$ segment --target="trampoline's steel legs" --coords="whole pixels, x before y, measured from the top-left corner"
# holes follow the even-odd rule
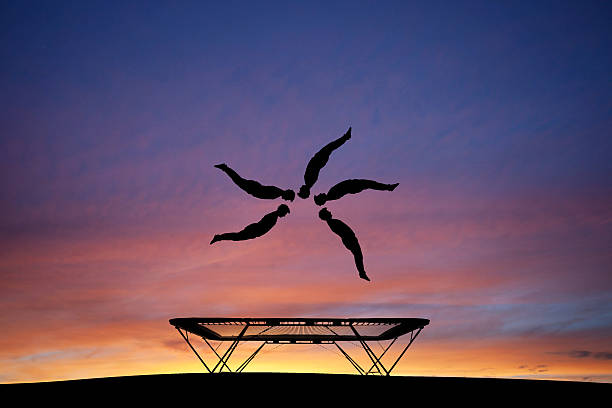
[[[380,369],[381,367],[388,377],[389,374],[380,361],[380,360],[374,353],[364,340],[361,337],[360,333],[355,329],[353,325],[350,325],[351,330],[352,330],[359,340],[360,343],[376,369],[379,375],[383,375]],[[364,374],[367,375],[370,373],[371,369]]]
[[[222,359],[221,357],[217,352],[207,340],[206,338],[203,339],[205,342],[214,353],[221,362]],[[223,365],[227,368],[230,373],[231,371],[231,370],[228,365],[224,362],[223,361]],[[223,368],[222,366],[221,368]]]
[[[381,360],[396,341],[398,337],[393,338],[389,345],[388,344],[379,357],[372,349],[351,324],[351,328],[357,337],[364,350],[372,362],[372,366],[366,371],[360,366],[358,362],[354,359],[335,341],[332,342],[357,371],[361,375],[376,375],[374,374],[389,376],[398,363],[423,329],[423,326],[415,332],[416,329],[410,332],[410,340],[394,362],[388,370],[382,363]],[[247,330],[249,326],[247,324],[221,357],[208,341],[204,337],[203,339],[211,349],[219,360],[215,366],[211,370],[189,340],[188,335],[188,331],[183,332],[180,328],[176,327],[177,330],[200,361],[209,373],[213,373],[222,371],[224,367],[230,372],[233,372],[228,365],[229,359],[237,347],[244,334]],[[234,372],[242,372],[251,362],[265,345],[270,342],[264,341]]]
[[[200,356],[195,349],[191,344],[189,341],[188,337],[182,333],[182,332],[178,327],[176,328],[181,335],[187,343],[191,349],[193,351],[200,361],[208,371],[209,373],[212,372],[201,357]],[[188,333],[187,330],[186,333]]]
[[[242,337],[249,327],[248,323],[240,333],[230,346],[226,351],[223,356],[220,360],[215,366],[212,371],[214,373],[217,367],[222,363],[227,366],[226,363],[229,359],[236,348]],[[223,369],[223,365],[219,370],[220,373]]]
[[[359,374],[364,375],[364,371],[361,367],[355,360],[351,358],[349,354],[342,349],[336,342],[333,342],[333,343],[342,353],[352,365],[356,368],[359,373]]]
[[[374,353],[366,342],[362,340],[360,340],[360,342],[366,353],[371,360],[379,375],[383,375],[380,369],[382,368],[386,375],[390,375],[389,374],[378,358]],[[370,370],[365,374],[368,374]]]
[[[410,341],[399,356],[398,357],[395,362],[391,367],[389,371],[389,373],[390,373],[402,357],[406,351],[410,346],[416,338],[423,328],[419,328],[415,335],[414,331],[410,332]]]
[[[383,351],[383,352],[378,359],[379,360],[381,360],[397,339],[397,337],[393,339],[393,340]],[[366,374],[368,374],[372,372],[372,371],[375,367],[376,366],[372,365]]]
[[[354,366],[361,375],[376,375],[374,374],[389,376],[400,360],[422,330],[420,327],[416,333],[414,331],[410,332],[410,341],[399,355],[392,365],[387,371],[386,367],[382,364],[381,360],[397,339],[396,336],[383,351],[381,355],[377,356],[371,348],[352,325],[350,327],[358,338],[361,345],[373,364],[367,372],[344,350],[335,342],[334,343],[351,364]]]
[[[204,337],[203,339],[219,359],[219,361],[211,370],[190,342],[188,338],[188,331],[185,335],[177,326],[177,330],[209,373],[215,373],[220,364],[221,366],[218,372],[221,372],[224,366],[230,372],[232,372],[227,363],[233,352],[234,352],[247,329],[250,325],[246,325],[237,337],[221,357],[208,341]],[[241,372],[263,346],[263,345],[248,359],[238,368],[237,372]]]
[[[232,354],[238,343],[238,340],[234,340],[232,343],[223,355],[219,360],[219,361],[215,366],[212,371],[214,373],[219,365],[221,364],[226,365],[226,362]],[[221,366],[219,370],[219,372],[221,372],[223,368],[223,366]]]
[[[266,343],[267,342],[263,342],[251,355],[240,365],[236,371],[237,372],[242,372],[247,366],[255,357],[258,353],[264,346]]]

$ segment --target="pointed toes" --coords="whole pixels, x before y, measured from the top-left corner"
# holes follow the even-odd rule
[[[371,281],[370,280],[367,276],[366,274],[360,274],[359,277],[367,281]]]

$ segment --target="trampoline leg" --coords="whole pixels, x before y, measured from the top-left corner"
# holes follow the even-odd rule
[[[350,357],[336,342],[333,342],[333,343],[342,353],[347,359],[354,367],[358,371],[360,375],[364,375],[364,371],[355,360]]]
[[[390,374],[393,369],[402,357],[406,351],[410,346],[416,338],[423,328],[419,328],[418,332],[413,336],[414,331],[410,333],[411,338],[409,343],[408,344],[404,349],[395,362],[391,367],[388,372]]]
[[[265,342],[263,343],[262,343],[260,347],[256,349],[254,353],[253,353],[240,365],[236,371],[237,372],[242,372],[246,367],[254,358],[257,354],[264,346],[267,343]]]
[[[220,359],[219,361],[212,370],[213,374],[216,371],[217,367],[221,364],[227,366],[226,363],[229,359],[234,350],[237,346],[239,342],[239,340],[235,340],[232,343]],[[221,366],[218,372],[222,372],[223,366]]]
[[[186,337],[178,327],[176,328],[181,335],[187,343],[191,349],[196,355],[200,361],[202,363],[209,373],[213,372],[210,369],[203,360],[192,345],[191,344],[188,339],[188,337]]]
[[[384,372],[388,375],[388,373],[380,361],[376,356],[371,349],[364,340],[362,340],[361,336],[352,324],[349,326],[359,340],[360,343],[380,375],[383,375],[379,368],[382,368]],[[367,375],[371,370],[371,369],[364,374]]]
[[[360,340],[360,342],[366,353],[373,363],[373,364],[377,370],[379,375],[383,375],[383,374],[380,369],[381,367],[387,377],[389,374],[382,363],[381,364],[380,360],[374,353],[369,346],[365,341]],[[371,369],[366,373],[366,375],[370,373]]]
[[[250,325],[247,324],[240,333],[223,355],[223,356],[220,360],[211,371],[214,373],[217,367],[222,363],[227,367],[227,366],[226,362],[230,360],[229,359],[237,346],[242,337],[249,327]],[[218,372],[221,372],[223,368],[223,366],[222,365]]]
[[[205,342],[214,353],[221,362],[221,357],[207,340],[206,338],[203,339]],[[231,370],[229,367],[225,362],[223,362],[223,366],[224,366],[229,370],[227,371],[231,372]]]
[[[397,338],[398,337],[394,338],[392,342],[384,349],[382,354],[377,359],[377,361],[381,362],[380,361],[391,347],[395,342],[397,340]],[[372,372],[372,371],[375,367],[375,365],[371,365],[373,366],[365,373],[368,374]],[[386,373],[389,375],[390,371]]]

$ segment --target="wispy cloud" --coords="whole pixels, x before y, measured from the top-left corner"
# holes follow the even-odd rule
[[[608,352],[600,351],[597,352],[585,350],[572,350],[568,351],[563,351],[549,352],[550,354],[567,356],[573,358],[590,358],[602,360],[612,360],[612,352]]]

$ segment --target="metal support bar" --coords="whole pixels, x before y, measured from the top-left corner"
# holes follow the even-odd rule
[[[260,346],[260,347],[256,349],[254,353],[253,353],[237,368],[236,372],[242,372],[246,367],[254,358],[258,353],[264,346],[266,343],[267,342],[263,342]]]
[[[413,332],[411,332],[411,337],[410,341],[406,347],[404,349],[395,362],[391,367],[389,370],[389,375],[393,369],[402,357],[406,351],[416,338],[423,328],[421,327],[415,335],[413,337]]]
[[[226,360],[226,356],[228,361],[230,359],[229,358],[233,352],[233,350],[237,344],[238,340],[234,340],[230,345],[223,355],[219,360],[219,362],[213,367],[212,372],[214,373],[218,367],[221,363],[225,364]],[[218,372],[221,372],[223,367],[222,365]]]
[[[333,342],[333,343],[342,353],[352,365],[356,368],[359,373],[359,374],[364,375],[365,372],[364,371],[359,364],[350,357],[336,342]]]
[[[176,328],[181,335],[187,343],[191,349],[196,355],[200,361],[208,371],[209,373],[212,372],[210,369],[203,360],[192,345],[191,344],[188,339],[177,326]]]
[[[397,340],[397,336],[396,338],[394,338],[392,342],[385,348],[383,352],[378,359],[380,361],[395,342]],[[374,365],[365,373],[368,374],[369,374],[375,366]],[[389,375],[389,371],[388,374],[386,375]]]
[[[386,369],[369,346],[365,341],[360,341],[361,344],[364,349],[370,358],[378,372],[379,376],[384,374],[380,371],[381,367],[386,376],[388,374]],[[366,375],[368,374],[367,372]]]
[[[217,353],[216,349],[212,347],[212,346],[205,337],[203,339],[205,342],[214,353],[217,357],[220,361],[221,360],[221,356]],[[227,368],[229,372],[232,372],[225,362],[223,362],[223,365]]]
[[[226,364],[226,363],[237,346],[242,337],[250,325],[248,324],[247,324],[240,333],[234,341],[226,351],[223,356],[217,364],[213,369],[212,372],[215,372],[216,369],[221,363]],[[219,370],[220,373],[223,369],[223,365]]]
[[[373,364],[376,368],[379,374],[382,375],[380,370],[379,365],[388,376],[387,371],[380,361],[373,352],[366,342],[362,340],[361,336],[351,323],[350,327],[354,333],[358,338],[360,343],[366,352],[366,353],[371,360]],[[371,369],[365,374],[367,375]]]
[[[239,342],[238,340],[235,340],[230,346],[226,352],[223,356],[223,357],[220,361],[215,367],[216,368],[220,363],[225,364],[229,359],[233,353]],[[221,372],[223,368],[223,366],[219,367],[219,372]]]

